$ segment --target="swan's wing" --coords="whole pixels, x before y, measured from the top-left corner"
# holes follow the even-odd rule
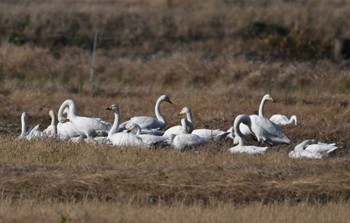
[[[265,153],[265,151],[269,148],[267,147],[250,146],[241,146],[240,145],[233,147],[229,148],[229,152],[234,153],[241,153],[256,154],[260,154]]]
[[[42,132],[45,134],[50,137],[52,137],[56,136],[57,132],[56,127],[55,125],[50,125]]]
[[[217,141],[218,141],[224,138],[231,133],[227,132],[225,132],[218,129],[213,129],[215,130],[209,129],[196,129],[192,131],[192,135],[193,134],[197,135],[208,140]]]
[[[276,114],[270,117],[270,121],[271,121],[277,125],[283,125],[289,122],[289,118],[287,116],[279,114]]]
[[[72,122],[68,122],[62,123],[59,122],[57,125],[57,134],[59,139],[64,140],[75,137],[77,137],[80,135],[82,135],[81,131],[78,131],[78,130]]]
[[[322,155],[318,153],[311,152],[311,151],[304,150],[298,151],[300,150],[293,150],[289,152],[288,156],[291,158],[299,159],[300,158],[318,159],[321,159],[322,157]]]
[[[196,135],[192,134],[179,134],[181,135],[177,135],[173,140],[173,142],[172,144],[176,149],[181,150],[189,149],[190,148],[207,143],[207,140],[200,137]]]
[[[127,125],[129,123],[134,123],[139,125],[141,129],[164,129],[166,126],[166,124],[153,117],[147,116],[136,116],[134,117],[133,117],[129,120],[121,124],[122,127]]]
[[[333,144],[321,143],[317,143],[319,144],[315,144],[309,145],[304,149],[311,152],[318,153],[324,155],[328,154],[333,151],[337,149],[337,148],[333,142]]]
[[[141,134],[145,134],[158,136],[162,136],[164,135],[164,131],[157,129],[141,129]]]
[[[142,142],[142,139],[135,135],[134,134],[121,132],[122,133],[117,133],[112,135],[112,136],[107,137],[111,142],[114,146],[123,147],[128,147],[145,148],[149,146]]]
[[[179,125],[171,127],[164,132],[164,136],[168,136],[172,134],[176,135],[185,134],[186,134],[186,132],[181,125]]]
[[[158,147],[162,147],[169,146],[170,145],[169,141],[169,137],[163,136],[152,135],[142,134],[144,135],[139,135],[143,142],[150,146],[154,147],[154,146]]]
[[[260,142],[261,140],[273,145],[282,143],[289,144],[290,144],[290,140],[278,126],[269,120],[263,117],[256,115],[250,115],[252,125],[251,128],[254,134],[258,139]]]

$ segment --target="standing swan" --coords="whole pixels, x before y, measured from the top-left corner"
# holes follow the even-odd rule
[[[122,147],[130,147],[147,148],[148,146],[147,144],[143,142],[141,138],[134,134],[130,133],[122,132],[118,132],[119,127],[120,115],[120,110],[118,105],[114,104],[109,107],[105,109],[107,110],[111,110],[114,112],[115,116],[113,124],[109,132],[108,133],[107,139],[111,141],[112,145]]]
[[[133,117],[129,120],[121,124],[121,127],[125,127],[128,123],[135,123],[139,125],[141,129],[158,129],[162,130],[166,128],[167,124],[165,117],[161,114],[160,109],[160,103],[164,101],[173,104],[170,99],[167,95],[163,95],[158,98],[158,99],[155,106],[155,112],[156,118],[148,116],[137,116]]]
[[[251,121],[249,116],[245,115],[240,115],[235,118],[235,119],[233,127],[236,134],[236,138],[238,141],[238,145],[233,147],[229,148],[229,152],[234,153],[241,153],[256,154],[260,154],[265,152],[268,148],[268,147],[249,146],[245,145],[244,144],[243,134],[241,132],[239,128],[239,124],[242,123],[246,124],[249,127],[247,128],[251,128]]]
[[[80,116],[78,116],[76,106],[73,100],[69,99],[67,99],[67,100],[63,102],[59,109],[58,114],[62,114],[65,108],[68,107],[68,113],[67,115],[70,122],[75,126],[79,133],[83,134],[87,137],[91,137],[103,134],[108,132],[110,128],[110,125],[100,119],[96,118]],[[59,120],[61,123],[65,121],[63,117],[59,116]]]
[[[246,116],[250,119],[250,123],[246,121],[245,120],[245,124],[249,123],[250,125],[247,126],[251,132],[256,138],[258,142],[264,142],[270,145],[285,144],[290,144],[290,140],[283,132],[280,128],[268,119],[265,118],[257,115],[244,115]],[[237,134],[235,137],[235,142],[239,141],[239,138]],[[246,119],[248,118],[243,118]]]
[[[265,105],[267,101],[275,102],[273,98],[268,94],[265,94],[262,99],[259,106],[258,115],[262,117],[264,117],[264,111]],[[247,138],[252,134],[247,126],[243,123],[241,123],[239,127],[242,133],[244,138]],[[235,135],[234,137],[233,127],[232,127],[226,131],[230,134],[227,137],[234,139]]]
[[[285,115],[280,114],[276,114],[272,116],[271,115],[270,120],[273,122],[277,125],[287,125],[292,124],[297,125],[297,117],[294,115],[289,118]]]

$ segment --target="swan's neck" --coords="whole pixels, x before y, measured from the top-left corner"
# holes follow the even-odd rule
[[[27,123],[26,122],[24,115],[22,115],[21,118],[21,135],[19,136],[23,137],[26,136]]]
[[[117,133],[118,131],[119,126],[119,122],[120,116],[118,112],[115,112],[115,116],[113,124],[109,132],[108,133],[108,137],[111,137],[112,135]]]
[[[194,129],[194,122],[192,117],[192,113],[189,109],[187,112],[186,110],[186,118],[188,121],[188,122],[192,124],[192,125]]]
[[[77,115],[77,109],[75,104],[73,100],[69,99],[65,101],[64,101],[62,105],[60,107],[58,111],[58,118],[59,122],[64,122],[65,120],[63,116],[63,112],[66,107],[68,107],[68,113],[67,115],[69,119],[74,119]]]
[[[251,132],[251,121],[248,115],[238,115],[234,122],[234,131],[238,138],[239,145],[242,146],[244,145],[243,135],[239,128],[240,123],[242,123],[248,126]]]
[[[51,112],[49,112],[49,113],[51,120],[51,124],[49,125],[55,125],[56,121],[55,118],[56,120],[55,115],[53,111]]]
[[[162,99],[158,99],[155,106],[155,114],[157,119],[162,122],[166,124],[167,124],[167,123],[163,115],[161,114],[160,109],[160,104],[162,101]]]
[[[137,135],[141,135],[141,129],[139,125],[135,125],[136,136]]]
[[[267,99],[263,98],[260,104],[259,108],[258,115],[264,117],[264,109],[266,101],[269,101]]]
[[[294,123],[294,125],[297,125],[297,118],[294,114],[293,117],[292,115],[289,121],[289,125],[290,124]]]

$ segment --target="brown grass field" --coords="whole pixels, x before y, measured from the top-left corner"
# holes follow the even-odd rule
[[[332,38],[349,36],[349,4],[344,1],[321,0],[299,1],[268,0],[264,1],[223,1],[205,0],[175,1],[167,0],[93,1],[16,0],[0,2],[0,215],[0,222],[348,222],[350,203],[350,145],[349,141],[350,123],[349,108],[350,76],[348,60],[334,61],[332,54]],[[24,110],[31,115],[30,126],[40,123],[44,129],[49,123],[48,109],[57,110],[66,98],[75,99],[80,115],[99,117],[109,122],[113,122],[113,113],[104,109],[114,103],[120,104],[122,121],[136,115],[154,115],[154,103],[161,94],[168,94],[175,105],[163,104],[161,108],[171,126],[179,124],[181,118],[178,114],[184,105],[191,108],[197,128],[229,129],[238,114],[251,114],[257,112],[261,97],[268,92],[277,102],[266,104],[265,113],[267,117],[277,113],[298,116],[299,126],[287,126],[282,128],[292,141],[291,145],[274,146],[266,154],[257,156],[229,154],[227,150],[233,145],[231,140],[210,144],[190,151],[178,152],[170,148],[145,150],[132,148],[113,148],[102,145],[75,144],[55,141],[25,141],[15,140],[20,133],[20,115]],[[307,138],[316,138],[325,142],[336,142],[340,149],[324,160],[291,159],[286,155],[297,144]],[[93,82],[88,81],[94,32],[99,33],[96,56],[96,72]]]

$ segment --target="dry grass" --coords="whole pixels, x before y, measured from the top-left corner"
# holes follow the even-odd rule
[[[349,204],[339,203],[332,203],[325,205],[316,205],[302,204],[291,206],[287,204],[277,205],[276,204],[264,205],[257,203],[244,207],[237,207],[225,204],[221,204],[215,207],[206,208],[200,205],[186,206],[180,204],[176,204],[172,206],[155,206],[147,207],[128,204],[116,204],[96,202],[88,203],[60,203],[60,204],[49,202],[39,203],[29,200],[19,204],[8,202],[1,202],[0,209],[1,215],[1,220],[5,222],[17,221],[24,222],[81,222],[180,222],[248,222],[252,223],[259,222],[284,222],[288,223],[303,222],[318,223],[335,222],[343,223],[348,222],[349,214]],[[16,217],[12,214],[16,212]]]
[[[260,2],[252,1],[141,1],[87,1],[83,2],[38,0],[32,1],[1,1],[0,90],[0,221],[8,221],[117,222],[233,222],[282,222],[347,222],[350,196],[349,153],[348,134],[350,130],[349,106],[350,76],[347,62],[338,63],[328,60],[330,41],[334,36],[348,36],[348,6],[342,1],[299,1],[295,2],[272,0]],[[57,110],[62,102],[69,97],[75,100],[80,114],[99,117],[110,122],[114,115],[104,109],[115,102],[121,106],[122,121],[139,114],[154,115],[154,103],[161,94],[168,94],[175,105],[163,104],[162,109],[171,126],[180,123],[178,114],[182,107],[189,106],[193,112],[196,127],[228,129],[237,115],[243,113],[251,114],[257,111],[261,97],[268,91],[277,102],[266,104],[266,117],[279,113],[298,116],[300,125],[282,127],[292,141],[291,145],[273,147],[267,154],[259,156],[235,155],[227,153],[231,141],[208,145],[194,151],[178,152],[168,149],[156,150],[118,149],[105,146],[81,145],[52,141],[27,142],[15,140],[20,131],[20,115],[25,110],[31,115],[30,126],[39,123],[44,127],[49,124],[48,109]],[[330,157],[323,160],[291,160],[286,155],[295,145],[306,138],[317,138],[326,142],[336,142],[340,148]],[[88,80],[92,36],[97,29],[100,34],[97,56],[96,80],[93,86]],[[284,27],[290,31],[286,37],[269,32],[254,36],[248,28],[261,20],[271,27]],[[323,60],[308,60],[314,58],[327,58]],[[299,60],[282,60],[295,57]]]

